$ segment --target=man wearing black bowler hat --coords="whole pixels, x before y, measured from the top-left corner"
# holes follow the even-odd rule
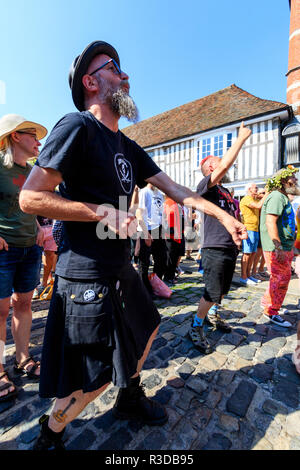
[[[122,115],[135,122],[138,116],[137,108],[129,93],[128,75],[121,70],[119,56],[112,46],[102,41],[94,41],[73,62],[69,77],[73,100],[79,112],[66,115],[54,127],[20,196],[22,211],[64,220],[64,236],[56,271],[57,275],[45,333],[42,357],[40,391],[41,397],[57,397],[51,416],[44,415],[40,420],[41,430],[34,449],[64,449],[62,438],[65,426],[71,421],[112,382],[120,388],[113,414],[120,419],[136,418],[149,425],[163,425],[167,420],[167,413],[162,405],[146,397],[140,383],[139,375],[161,321],[157,310],[130,262],[130,245],[128,237],[136,230],[135,218],[128,211],[134,186],[143,187],[150,182],[178,202],[188,204],[218,218],[239,244],[246,232],[243,225],[215,206],[189,190],[175,183],[161,171],[144,150],[118,130],[118,121]],[[54,188],[60,184],[60,196],[54,193]]]

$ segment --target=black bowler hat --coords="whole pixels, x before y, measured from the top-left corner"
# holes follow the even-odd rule
[[[120,60],[117,52],[114,47],[107,43],[103,41],[95,41],[90,43],[81,54],[75,58],[71,66],[69,74],[69,83],[72,93],[73,102],[79,111],[84,111],[84,101],[83,90],[82,77],[85,75],[89,65],[93,58],[97,55],[101,54],[105,54],[114,59],[120,67]]]

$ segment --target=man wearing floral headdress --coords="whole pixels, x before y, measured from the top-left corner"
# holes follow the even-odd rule
[[[260,227],[261,241],[264,255],[270,276],[270,280],[269,285],[262,299],[262,305],[264,309],[264,315],[272,322],[282,327],[288,328],[292,326],[290,322],[281,317],[278,312],[282,305],[287,291],[291,275],[291,265],[293,257],[293,247],[295,236],[295,219],[293,210],[287,195],[299,195],[300,191],[295,173],[299,170],[290,165],[280,170],[271,178],[267,182],[267,189],[270,193],[264,203],[261,212]]]

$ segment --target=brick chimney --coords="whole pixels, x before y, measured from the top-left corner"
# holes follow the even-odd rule
[[[289,47],[289,54],[287,78],[287,103],[293,107],[294,113],[299,119],[300,113],[300,0],[289,0],[290,6],[290,24]]]

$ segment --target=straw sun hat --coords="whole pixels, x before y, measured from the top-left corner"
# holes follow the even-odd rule
[[[15,114],[8,114],[3,116],[0,120],[0,151],[5,149],[8,144],[8,139],[5,139],[12,133],[18,131],[24,130],[35,129],[37,138],[39,140],[45,137],[47,133],[47,129],[43,126],[39,124],[27,120],[23,117],[19,115]]]

